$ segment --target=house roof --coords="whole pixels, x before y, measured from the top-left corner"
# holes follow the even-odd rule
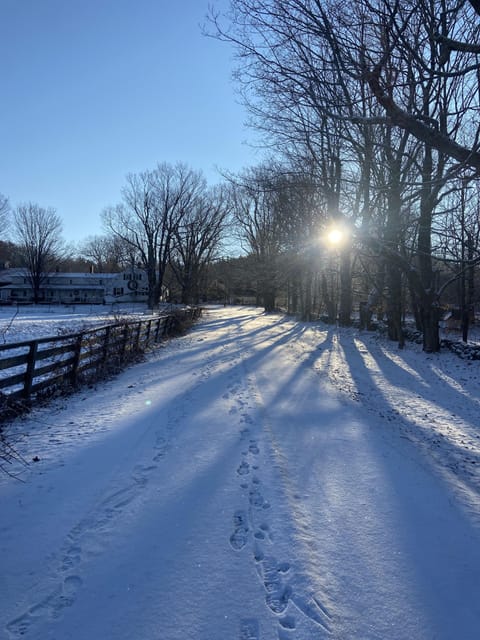
[[[50,272],[44,275],[45,277],[66,278],[72,279],[76,278],[99,279],[113,279],[122,277],[124,273],[132,274],[132,270],[124,270],[124,271],[113,273],[102,273],[94,272],[96,273],[84,272]],[[0,282],[6,279],[11,280],[12,277],[25,277],[29,270],[25,268],[8,268],[10,269],[0,270]],[[135,269],[133,273],[144,273],[144,271],[140,269]]]

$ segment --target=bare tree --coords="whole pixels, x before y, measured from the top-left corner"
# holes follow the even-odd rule
[[[448,20],[442,12],[446,11],[448,2],[428,2],[424,1],[409,9],[400,3],[394,8],[382,2],[370,7],[370,17],[377,26],[377,47],[363,58],[367,68],[373,59],[381,61],[381,75],[393,100],[401,104],[419,122],[435,127],[438,136],[456,143],[454,138],[464,135],[469,112],[476,104],[477,96],[446,59],[440,64],[441,53],[438,48],[437,35],[441,30],[453,27],[461,15],[460,6],[450,3]],[[397,248],[396,257],[391,253],[390,263],[398,265],[408,279],[423,333],[424,351],[437,351],[440,347],[438,322],[439,316],[439,290],[433,262],[432,247],[432,235],[434,219],[441,212],[440,203],[448,191],[448,184],[455,176],[459,168],[444,147],[422,136],[414,128],[396,126],[396,130],[403,130],[419,141],[416,160],[417,172],[414,196],[416,209],[414,243],[411,248],[411,259],[406,261]],[[369,87],[378,80],[369,75]],[[391,125],[399,125],[391,119]],[[441,66],[443,74],[437,73]],[[380,42],[384,44],[380,52]]]
[[[280,258],[283,252],[283,224],[276,181],[278,177],[270,165],[261,165],[242,173],[236,180],[233,191],[233,213],[240,237],[249,252],[255,259],[258,297],[257,303],[262,304],[267,312],[273,311],[276,306],[276,296],[281,275],[280,264]]]
[[[170,254],[170,265],[181,288],[181,302],[186,304],[199,303],[201,285],[208,266],[217,254],[226,226],[231,207],[231,200],[229,192],[225,186],[220,186],[208,189],[205,182],[204,187],[194,200],[180,223],[174,231],[174,241]]]
[[[9,229],[10,219],[10,206],[9,201],[7,197],[0,193],[0,238],[3,242],[7,239]]]
[[[467,343],[470,323],[473,315],[474,306],[478,299],[476,267],[480,262],[480,209],[478,184],[458,179],[458,189],[451,191],[444,207],[444,213],[436,222],[434,233],[435,245],[434,251],[436,260],[447,266],[438,285],[449,293],[453,290],[453,301],[460,308],[461,316],[462,340]]]
[[[264,133],[266,142],[280,152],[312,159],[316,167],[317,182],[334,217],[345,218],[362,230],[358,238],[386,268],[386,293],[389,297],[390,334],[401,342],[401,303],[405,280],[409,283],[424,335],[425,352],[439,349],[438,319],[439,295],[432,260],[432,228],[451,179],[460,171],[472,179],[480,168],[480,126],[477,115],[480,104],[479,78],[480,72],[480,24],[478,3],[453,0],[421,0],[412,4],[387,0],[361,0],[352,5],[335,0],[231,0],[231,11],[224,16],[211,14],[216,36],[235,46],[239,62],[237,77],[254,126]],[[345,302],[343,316],[347,320],[350,255],[342,263],[342,296]],[[387,182],[375,183],[374,165],[382,156],[388,167]],[[387,216],[375,215],[381,202],[386,208]]]
[[[363,107],[360,118],[354,107],[361,104],[363,99],[361,83],[343,72],[336,49],[336,28],[331,25],[321,3],[292,0],[259,2],[255,0],[234,0],[232,12],[226,16],[231,25],[224,26],[220,16],[212,15],[216,36],[236,46],[239,63],[237,75],[245,102],[252,115],[252,124],[264,134],[267,144],[286,155],[291,163],[312,168],[312,173],[320,199],[324,202],[325,218],[329,218],[337,224],[355,224],[354,215],[367,213],[370,205],[366,200],[363,207],[351,205],[352,166],[360,155],[364,163],[357,178],[364,198],[368,198],[368,172],[372,159],[372,137]],[[352,248],[344,248],[340,256],[340,323],[347,324],[351,323],[352,300]]]
[[[13,216],[14,236],[22,255],[26,273],[26,277],[32,289],[34,302],[38,303],[41,299],[41,288],[44,281],[53,270],[62,256],[64,246],[64,242],[61,235],[62,231],[62,223],[54,208],[44,208],[32,202],[20,205],[14,210]]]
[[[378,24],[380,19],[388,22],[388,29],[391,36],[388,47],[382,50],[378,47],[364,57],[362,73],[364,81],[392,124],[408,131],[426,145],[457,162],[461,167],[473,169],[476,175],[480,169],[480,123],[470,117],[480,107],[479,85],[480,57],[480,28],[479,7],[477,2],[459,2],[455,0],[423,0],[413,5],[406,3],[391,3],[385,0],[374,3],[364,3],[371,19]],[[409,72],[408,82],[415,91],[418,99],[413,105],[406,102],[403,93],[403,81],[392,84],[384,72],[390,60],[400,57],[415,61],[415,68]],[[450,107],[446,111],[426,114],[423,102],[423,88],[433,83],[440,85],[444,91],[449,92],[452,85],[457,85],[460,89],[456,96],[451,95]]]
[[[293,313],[300,313],[302,319],[309,320],[313,317],[314,305],[314,292],[318,275],[319,260],[321,256],[320,239],[322,231],[328,218],[328,204],[322,187],[318,183],[310,162],[310,173],[306,161],[297,165],[273,164],[270,169],[270,188],[272,192],[271,202],[276,212],[281,242],[281,254],[279,258],[279,270],[282,274],[282,280],[286,280],[288,309]]]
[[[127,175],[127,183],[122,192],[123,202],[117,206],[106,209],[102,215],[105,228],[127,244],[138,256],[138,260],[146,269],[148,281],[148,303],[150,308],[157,304],[162,294],[165,274],[169,259],[175,232],[184,217],[195,200],[196,195],[203,183],[201,174],[190,169],[183,164],[171,165],[163,162],[154,170]]]
[[[157,166],[156,173],[156,196],[161,224],[161,231],[156,255],[158,267],[158,296],[160,296],[166,271],[171,259],[172,251],[175,245],[177,232],[184,221],[194,210],[198,202],[201,202],[206,186],[206,182],[202,172],[193,170],[181,162],[173,166],[166,163],[162,163]]]
[[[156,259],[162,228],[155,195],[155,176],[153,171],[147,171],[139,174],[128,174],[127,179],[127,185],[122,189],[123,202],[115,207],[110,207],[102,213],[103,222],[108,232],[112,233],[123,243],[129,246],[131,250],[138,253],[139,260],[146,270],[148,282],[148,304],[151,309],[156,302],[157,283],[158,279]]]
[[[97,236],[88,237],[81,245],[79,249],[79,255],[93,264],[95,270],[100,273],[115,272],[120,270],[131,263],[131,248],[117,236],[113,235]]]

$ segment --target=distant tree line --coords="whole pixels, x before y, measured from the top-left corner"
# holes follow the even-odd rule
[[[6,196],[0,199],[0,233],[0,259],[13,265],[23,267],[32,288],[35,302],[39,300],[42,284],[48,274],[56,270],[94,270],[98,272],[114,272],[130,266],[136,266],[146,270],[148,281],[148,303],[151,308],[158,303],[166,286],[172,299],[185,304],[199,303],[202,293],[208,264],[218,256],[231,214],[231,201],[228,188],[220,186],[209,187],[203,174],[182,164],[171,165],[164,163],[151,170],[127,176],[119,204],[106,208],[101,215],[106,235],[89,237],[76,248],[67,246],[63,240],[61,219],[53,209],[46,209],[34,203],[21,204],[11,210]]]

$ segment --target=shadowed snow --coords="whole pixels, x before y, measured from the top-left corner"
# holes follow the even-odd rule
[[[187,336],[172,340],[114,379],[55,402],[8,426],[9,437],[30,465],[11,468],[23,481],[0,477],[1,520],[0,637],[10,640],[91,640],[96,638],[166,640],[306,640],[328,638],[346,640],[475,640],[480,627],[479,368],[448,353],[425,356],[416,345],[400,351],[374,334],[297,322],[251,308],[210,308]]]

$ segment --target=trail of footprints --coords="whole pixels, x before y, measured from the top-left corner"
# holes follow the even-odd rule
[[[271,506],[264,495],[260,480],[255,473],[259,468],[257,461],[260,453],[258,441],[251,437],[251,431],[248,425],[253,424],[253,420],[247,411],[249,407],[242,397],[242,391],[239,384],[233,383],[230,388],[231,394],[226,394],[226,399],[236,395],[236,405],[229,410],[231,415],[240,413],[240,439],[243,444],[242,457],[236,471],[240,481],[240,488],[247,492],[248,504],[246,508],[236,510],[233,515],[230,545],[236,551],[241,551],[252,540],[251,548],[257,572],[265,591],[265,603],[278,620],[278,640],[293,640],[297,624],[295,616],[285,613],[290,601],[296,609],[329,634],[330,615],[327,610],[315,599],[293,591],[294,577],[290,563],[278,561],[271,552],[274,539],[266,517]],[[260,640],[258,620],[247,619],[240,622],[239,640]]]
[[[158,468],[158,464],[168,451],[174,426],[181,420],[191,395],[211,374],[209,360],[203,369],[195,374],[199,376],[197,382],[186,395],[186,403],[180,403],[176,409],[170,413],[165,428],[157,433],[153,447],[154,453],[150,464],[136,466],[131,474],[129,484],[109,494],[85,517],[71,530],[60,553],[59,563],[52,573],[57,583],[49,593],[30,606],[20,615],[6,624],[5,629],[12,640],[17,638],[28,637],[31,627],[37,627],[44,622],[53,621],[59,618],[66,608],[73,605],[83,584],[80,574],[81,564],[104,552],[108,547],[115,520],[119,517],[128,505],[138,498],[142,489],[148,484],[151,474]]]
[[[78,575],[81,564],[104,552],[108,546],[114,520],[121,514],[125,507],[134,501],[143,487],[148,483],[149,475],[157,466],[153,465],[136,465],[131,478],[132,484],[113,492],[102,500],[97,507],[84,518],[70,531],[60,553],[59,563],[53,573],[57,583],[49,593],[31,606],[21,615],[7,623],[6,628],[10,638],[18,638],[27,636],[32,626],[37,626],[43,622],[53,621],[59,618],[65,609],[73,605],[83,584],[82,578]]]

